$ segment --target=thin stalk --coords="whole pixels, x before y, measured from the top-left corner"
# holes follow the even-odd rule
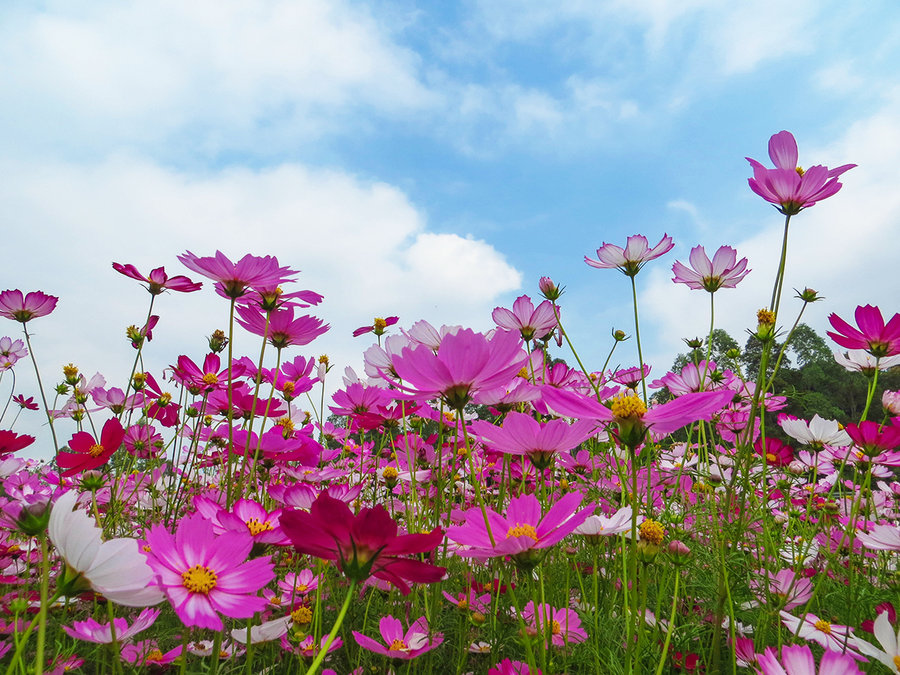
[[[59,446],[55,432],[54,421],[47,403],[38,366],[34,354],[26,324],[23,322],[23,329],[29,353],[34,367],[38,385],[45,413],[47,417],[54,445],[54,460],[58,456]]]
[[[629,277],[631,281],[633,298],[633,303],[635,327],[635,336],[638,354],[638,365],[641,370],[641,380],[643,399],[645,406],[647,403],[646,375],[643,367],[644,363],[642,353],[639,325],[635,275],[630,275]]]
[[[313,662],[307,670],[305,675],[314,675],[323,661],[341,626],[345,617],[351,601],[356,589],[356,581],[352,581],[337,618],[322,648],[317,654]]]

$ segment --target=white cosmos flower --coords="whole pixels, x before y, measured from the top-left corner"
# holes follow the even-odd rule
[[[154,573],[148,564],[135,539],[120,538],[103,541],[101,531],[86,512],[74,509],[78,495],[70,490],[58,498],[52,508],[49,523],[49,538],[69,567],[64,576],[74,581],[78,574],[93,590],[118,604],[134,607],[143,607],[157,604],[165,598],[156,582]]]
[[[851,440],[847,432],[842,429],[837,421],[823,419],[817,413],[808,423],[801,419],[784,418],[780,424],[785,433],[803,444],[820,447],[825,444],[833,446],[846,446],[851,444]]]
[[[896,673],[900,673],[900,629],[895,636],[886,611],[878,614],[873,626],[873,634],[884,649],[879,649],[867,641],[856,638],[855,645],[863,654],[875,658]]]

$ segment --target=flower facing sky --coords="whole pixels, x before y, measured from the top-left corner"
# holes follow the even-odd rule
[[[85,641],[103,644],[109,644],[113,642],[113,634],[109,623],[100,623],[91,617],[83,621],[74,621],[72,626],[62,626],[63,630],[73,638]],[[115,640],[120,643],[124,643],[130,641],[132,637],[153,625],[159,614],[159,610],[149,608],[142,611],[130,627],[125,618],[115,618],[112,623],[115,628]]]
[[[798,166],[798,148],[794,137],[789,131],[781,131],[770,138],[768,147],[771,160],[775,165],[775,169],[768,169],[754,159],[746,158],[753,168],[754,176],[748,180],[751,189],[765,200],[775,205],[780,212],[786,215],[794,215],[824,199],[834,195],[841,189],[842,184],[836,179],[842,174],[857,165],[849,164],[833,169],[820,165],[812,166],[805,171]]]
[[[404,594],[408,594],[410,590],[407,582],[432,583],[444,577],[445,569],[408,556],[432,551],[443,539],[443,532],[437,528],[426,534],[398,534],[398,525],[381,505],[363,509],[355,516],[347,504],[323,492],[310,507],[310,512],[286,509],[280,517],[281,528],[290,539],[298,552],[337,562],[343,573],[355,582],[361,582],[371,576],[390,582]]]
[[[191,292],[199,290],[202,286],[201,282],[194,282],[186,276],[180,275],[169,277],[164,268],[160,267],[153,269],[147,277],[141,274],[134,265],[113,262],[112,266],[117,272],[135,280],[148,284],[146,289],[153,295],[158,295],[167,290],[182,292]]]
[[[290,306],[284,306],[271,311],[268,316],[255,307],[243,306],[237,306],[238,317],[237,322],[251,333],[266,337],[274,348],[280,349],[290,346],[300,346],[308,344],[316,338],[329,330],[330,326],[318,318],[308,315],[294,316],[294,308]]]
[[[266,599],[257,595],[258,591],[274,578],[273,566],[268,557],[246,560],[254,543],[249,533],[231,531],[220,536],[215,535],[211,523],[198,514],[181,520],[174,536],[162,525],[154,525],[147,534],[148,562],[158,577],[158,582],[184,625],[221,630],[224,626],[219,614],[234,618],[249,618],[266,607]]]
[[[689,259],[692,269],[677,261],[673,264],[674,282],[686,284],[690,288],[696,290],[705,290],[712,293],[721,288],[734,288],[750,272],[747,268],[747,258],[743,258],[738,262],[736,250],[728,246],[723,246],[718,249],[711,260],[707,255],[703,246],[696,246],[691,251]]]
[[[421,617],[411,624],[408,630],[404,633],[402,621],[392,616],[384,616],[379,623],[379,628],[383,644],[357,631],[353,631],[353,636],[360,646],[372,652],[392,659],[405,660],[411,660],[439,646],[443,641],[443,633],[430,633],[426,617]]]
[[[36,291],[23,295],[22,291],[17,289],[0,292],[0,316],[26,324],[31,319],[48,315],[55,309],[59,297],[46,294],[40,291]]]
[[[494,321],[501,329],[518,332],[524,340],[541,339],[551,332],[557,325],[557,320],[553,305],[550,301],[546,300],[542,302],[535,308],[531,299],[526,294],[515,300],[511,310],[503,307],[497,307],[493,310],[492,317]]]
[[[219,250],[211,257],[199,257],[188,250],[177,258],[188,268],[216,282],[216,290],[225,297],[235,299],[244,296],[251,287],[276,287],[281,283],[294,280],[297,272],[287,267],[281,267],[276,257],[268,256],[262,257],[246,254],[235,264]]]
[[[651,249],[646,237],[642,235],[633,235],[628,237],[625,249],[615,245],[604,242],[597,251],[597,261],[584,256],[585,262],[592,267],[604,269],[618,269],[628,276],[632,277],[636,275],[646,262],[658,258],[672,249],[674,245],[672,238],[664,234],[659,243]]]
[[[834,313],[829,316],[829,321],[836,332],[826,332],[840,346],[850,349],[862,349],[877,358],[888,357],[900,354],[900,314],[894,314],[890,321],[886,324],[879,308],[869,305],[856,307],[855,318],[859,329],[855,328]]]

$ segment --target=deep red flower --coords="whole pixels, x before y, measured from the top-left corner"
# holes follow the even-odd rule
[[[355,516],[347,504],[322,492],[308,511],[287,510],[281,515],[280,524],[298,552],[327,560],[335,560],[345,575],[355,582],[361,582],[371,576],[390,582],[405,595],[411,592],[407,582],[432,583],[442,579],[446,569],[435,566],[414,558],[401,557],[431,551],[443,541],[443,532],[438,527],[428,534],[398,534],[398,526],[383,507],[364,508]]]
[[[22,434],[17,434],[10,430],[0,430],[0,458],[18,451],[32,444],[36,440],[33,436]]]
[[[794,451],[792,447],[775,438],[766,437],[763,441],[761,437],[754,445],[755,452],[765,458],[767,464],[774,466],[785,466],[791,463],[794,458]]]
[[[900,427],[886,426],[880,429],[880,425],[871,421],[862,421],[859,425],[849,424],[846,428],[847,433],[858,447],[869,457],[875,457],[884,452],[900,447]]]
[[[104,424],[99,443],[90,433],[82,431],[75,433],[70,440],[68,446],[73,452],[59,451],[57,458],[57,464],[62,469],[67,469],[60,475],[67,477],[102,466],[122,444],[126,432],[117,418],[112,418]]]
[[[159,295],[165,290],[171,290],[181,292],[191,292],[199,290],[203,284],[199,282],[194,282],[184,275],[169,277],[163,267],[154,268],[148,276],[144,276],[132,265],[113,262],[112,266],[117,272],[135,280],[148,284],[147,289],[152,295]]]
[[[877,358],[887,357],[900,354],[900,314],[894,314],[890,321],[886,324],[879,308],[869,305],[856,307],[855,318],[860,330],[858,330],[832,312],[829,317],[829,321],[836,332],[826,332],[837,344],[850,349],[863,349]]]

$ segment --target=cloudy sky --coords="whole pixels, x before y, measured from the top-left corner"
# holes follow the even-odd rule
[[[680,338],[704,334],[708,326],[708,294],[671,284],[671,264],[697,246],[735,245],[754,270],[739,289],[718,294],[719,325],[740,336],[769,297],[781,237],[781,217],[747,188],[747,155],[765,161],[768,136],[787,128],[799,139],[801,165],[856,163],[841,193],[794,218],[786,288],[816,287],[827,299],[808,312],[809,323],[822,330],[831,311],[848,316],[857,304],[878,303],[889,314],[898,309],[900,281],[893,271],[900,244],[900,84],[900,10],[894,0],[851,3],[822,0],[724,2],[713,0],[594,1],[472,0],[454,3],[322,0],[21,0],[0,5],[0,214],[5,252],[0,288],[39,289],[61,297],[57,312],[33,326],[36,354],[50,382],[69,361],[120,386],[134,353],[122,336],[125,326],[144,322],[149,294],[111,269],[112,260],[182,274],[177,253],[273,254],[302,273],[300,285],[326,295],[319,312],[333,330],[298,354],[329,353],[337,364],[359,366],[367,338],[350,339],[352,329],[384,315],[489,328],[491,310],[535,289],[542,274],[566,286],[563,314],[576,345],[594,368],[602,366],[613,327],[633,332],[628,279],[582,263],[604,242],[623,244],[628,234],[673,235],[676,249],[638,275],[646,358],[660,374],[683,347]],[[183,353],[202,359],[205,335],[225,324],[227,305],[207,288],[198,294],[161,296],[153,310],[163,316],[147,353],[148,367],[163,368]],[[623,366],[637,362],[631,341],[619,358]],[[238,350],[257,351],[256,340],[238,336]],[[20,367],[17,391],[29,388],[29,369]],[[18,337],[18,327],[10,321],[0,333]]]

